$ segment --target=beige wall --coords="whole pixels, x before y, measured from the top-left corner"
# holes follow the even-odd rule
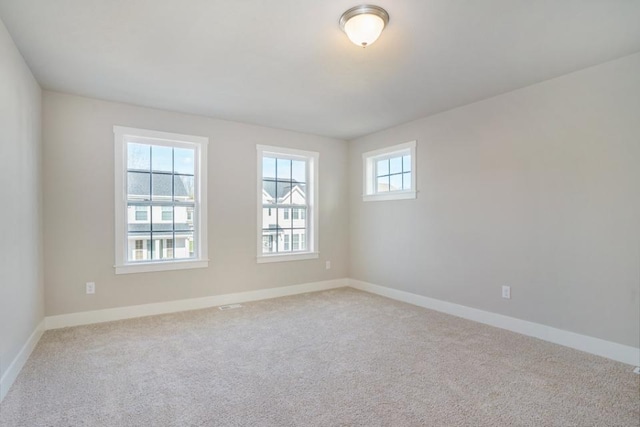
[[[50,315],[255,290],[346,277],[348,269],[347,143],[339,140],[110,102],[45,91],[43,95],[44,179],[46,298],[46,314]],[[208,224],[209,268],[200,269],[120,275],[114,274],[114,159],[113,125],[118,125],[209,137],[208,170],[209,219]],[[320,259],[314,260],[256,264],[256,144],[282,146],[320,152]],[[86,295],[84,286],[87,281],[96,281],[96,295]],[[331,270],[325,270],[325,260],[331,260]]]
[[[350,143],[350,277],[377,284],[527,320],[636,347],[640,346],[640,53],[361,138]],[[417,140],[418,200],[362,202],[362,152],[412,140]],[[500,299],[501,285],[512,286],[512,300]]]
[[[41,90],[14,44],[3,23],[0,20],[0,179],[2,183],[0,195],[0,231],[2,250],[0,257],[0,378],[4,373],[43,318],[42,262],[41,155],[40,121],[41,115]]]

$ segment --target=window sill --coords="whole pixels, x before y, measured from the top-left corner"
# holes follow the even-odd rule
[[[263,255],[257,257],[257,263],[265,263],[278,262],[295,261],[304,260],[315,259],[319,258],[319,252],[307,252],[309,253],[289,254]]]
[[[416,199],[417,195],[417,191],[400,191],[396,192],[384,193],[363,195],[363,201],[382,201],[395,200],[412,199]]]
[[[208,267],[208,260],[185,260],[183,261],[166,261],[138,263],[133,264],[117,265],[115,267],[115,272],[117,275],[122,274],[139,273],[165,271],[187,269],[204,268]]]

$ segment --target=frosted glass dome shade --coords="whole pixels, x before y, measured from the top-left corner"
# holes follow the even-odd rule
[[[370,5],[362,5],[350,9],[343,14],[340,20],[340,25],[351,41],[358,46],[365,47],[370,45],[378,39],[389,20],[389,16],[385,10],[379,7]]]

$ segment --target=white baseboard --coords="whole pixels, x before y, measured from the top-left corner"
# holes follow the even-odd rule
[[[533,337],[635,366],[640,365],[640,349],[524,320],[398,290],[352,279],[345,278],[253,291],[182,300],[123,307],[67,314],[46,317],[44,321],[44,330],[52,329],[170,313],[214,307],[222,305],[268,299],[310,292],[314,292],[348,286],[404,302]],[[25,347],[20,357],[25,353],[23,364],[40,337],[41,331],[28,351],[26,349],[36,334],[36,330]],[[3,393],[4,391],[5,377],[10,378],[10,368],[2,379]],[[19,365],[17,357],[12,365]],[[10,385],[20,369],[8,384]]]
[[[169,313],[208,308],[228,304],[239,303],[280,297],[310,292],[314,292],[347,286],[347,279],[336,279],[332,280],[260,290],[229,294],[140,305],[58,315],[45,317],[46,330],[90,324]]]
[[[357,289],[433,310],[526,335],[628,364],[636,366],[640,365],[640,349],[633,347],[551,327],[536,323],[440,300],[352,279],[348,279],[349,286]]]
[[[1,403],[12,385],[39,341],[45,329],[45,322],[43,319],[38,325],[4,373],[0,379],[0,401]]]

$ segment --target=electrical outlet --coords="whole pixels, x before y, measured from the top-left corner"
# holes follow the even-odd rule
[[[509,299],[511,299],[511,290],[510,286],[502,286],[502,298]]]
[[[330,261],[326,261],[325,265],[327,270],[331,269],[331,263]]]
[[[87,282],[86,285],[86,294],[95,294],[95,282]]]

